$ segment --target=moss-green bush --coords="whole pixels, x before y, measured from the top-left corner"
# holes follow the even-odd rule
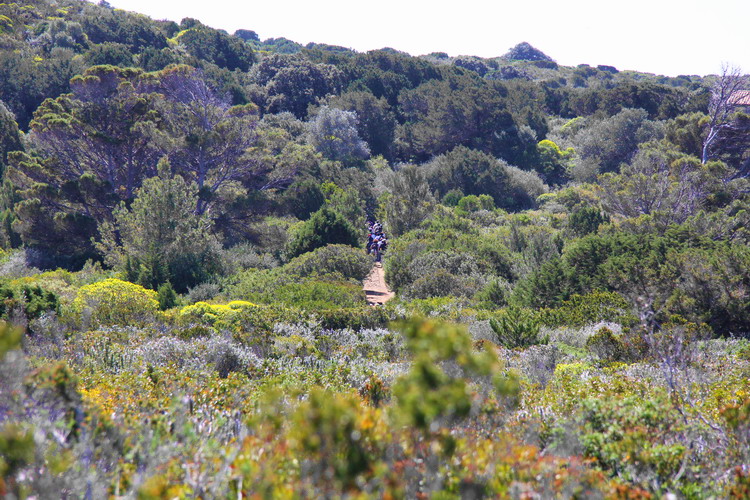
[[[573,326],[580,327],[605,321],[630,326],[636,323],[637,319],[632,313],[630,305],[619,293],[596,291],[591,293],[580,295],[573,295],[569,300],[563,301],[559,307],[551,308],[544,308],[539,311],[541,323],[550,327]]]
[[[226,295],[230,298],[249,301],[260,304],[280,304],[312,311],[340,307],[354,307],[365,304],[365,296],[359,280],[347,280],[338,272],[321,276],[314,276],[314,261],[326,263],[330,269],[339,269],[351,275],[360,276],[365,270],[359,257],[337,250],[324,250],[318,254],[300,258],[283,267],[267,270],[247,270],[231,278],[232,282],[226,288]],[[313,273],[308,277],[295,274],[292,270],[299,270],[305,273]]]
[[[337,212],[327,207],[323,207],[312,215],[310,219],[298,227],[287,244],[286,251],[288,256],[293,258],[329,244],[342,244],[357,247],[360,243],[360,236],[350,224]]]
[[[285,266],[285,271],[304,277],[337,273],[347,279],[362,281],[370,271],[372,266],[372,259],[365,254],[363,250],[346,245],[335,244],[319,248],[295,258]]]
[[[322,328],[331,329],[340,329],[349,328],[356,331],[366,328],[374,328],[386,326],[391,320],[395,319],[392,312],[385,308],[365,306],[365,307],[327,309],[317,311],[316,316],[320,319]]]

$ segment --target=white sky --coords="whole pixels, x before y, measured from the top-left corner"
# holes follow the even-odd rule
[[[231,33],[240,28],[256,31],[261,39],[284,37],[303,44],[314,42],[345,46],[360,51],[389,47],[416,55],[445,51],[450,55],[500,56],[520,41],[526,41],[564,65],[599,64],[666,75],[719,73],[722,62],[750,71],[750,0],[478,0],[451,2],[435,0],[380,0],[376,1],[334,0],[108,0],[112,6],[145,14],[156,19],[170,19],[178,22],[185,17],[193,17],[210,26],[224,29]]]

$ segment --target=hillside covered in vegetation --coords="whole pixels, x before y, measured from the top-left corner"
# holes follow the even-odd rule
[[[750,79],[729,67],[720,75],[666,77],[603,66],[563,66],[525,42],[494,59],[433,53],[417,57],[388,48],[362,53],[336,46],[261,38],[249,29],[229,34],[192,19],[165,22],[81,0],[27,0],[0,5],[0,498],[633,498],[748,498],[750,480]],[[367,219],[381,221],[390,241],[382,265],[395,299],[370,307],[361,284],[374,267],[365,249]]]

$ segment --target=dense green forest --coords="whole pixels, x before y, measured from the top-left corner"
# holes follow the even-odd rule
[[[0,6],[0,498],[748,498],[750,485],[750,79],[729,66],[720,75],[668,77],[602,66],[564,66],[525,42],[492,59],[435,52],[417,57],[388,48],[362,53],[339,46],[261,38],[249,28],[230,34],[188,18],[177,24],[80,0],[25,0]],[[361,285],[374,265],[365,249],[367,219],[381,221],[390,241],[381,266],[396,297],[380,307],[369,306]]]

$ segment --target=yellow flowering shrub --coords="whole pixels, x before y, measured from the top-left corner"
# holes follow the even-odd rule
[[[121,324],[135,325],[144,324],[153,319],[158,311],[157,292],[129,282],[116,279],[108,279],[80,287],[71,307],[74,315],[78,320],[88,317],[93,322],[100,325],[114,325]]]
[[[186,322],[195,321],[199,321],[216,327],[224,326],[229,322],[240,312],[246,308],[257,306],[251,302],[238,300],[232,301],[227,304],[211,304],[203,301],[181,308],[177,316],[178,320]]]

